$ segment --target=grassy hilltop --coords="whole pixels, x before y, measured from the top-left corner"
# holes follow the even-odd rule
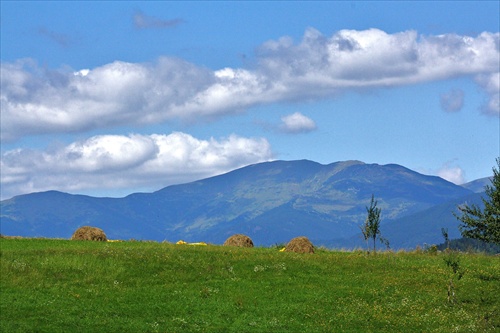
[[[282,253],[275,248],[242,248],[215,246],[200,247],[151,242],[93,242],[41,239],[0,239],[0,331],[5,332],[385,332],[492,332],[500,330],[500,261],[498,257],[473,254],[461,254],[455,258],[463,275],[459,280],[445,260],[450,255],[417,252],[381,253],[369,256],[364,251],[344,252],[317,250],[315,254]],[[454,284],[455,297],[448,301],[448,290],[450,278]]]

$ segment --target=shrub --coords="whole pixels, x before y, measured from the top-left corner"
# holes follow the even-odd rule
[[[83,226],[83,227],[78,228],[74,233],[71,238],[71,240],[81,240],[102,241],[107,241],[107,239],[106,235],[102,229],[94,227],[87,226]]]
[[[314,247],[307,237],[301,236],[302,237],[297,237],[292,239],[286,246],[285,248],[285,252],[307,253],[314,253]]]
[[[426,252],[432,255],[436,255],[438,252],[438,246],[436,245],[432,245],[426,249]]]
[[[231,236],[224,242],[223,246],[229,246],[246,247],[250,247],[248,248],[254,247],[253,240],[252,242],[251,238],[245,235],[240,234],[236,234]]]

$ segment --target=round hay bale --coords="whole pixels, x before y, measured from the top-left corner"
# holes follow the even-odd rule
[[[307,237],[301,236],[302,237],[297,237],[292,239],[286,246],[284,251],[286,252],[305,253],[314,253],[314,247]]]
[[[231,236],[224,242],[223,246],[227,246],[246,247],[250,247],[248,248],[254,247],[253,241],[248,236],[241,234],[236,234]]]
[[[83,226],[83,227],[78,228],[74,233],[71,238],[71,240],[81,240],[102,241],[107,241],[107,237],[103,230],[99,228],[87,226]]]

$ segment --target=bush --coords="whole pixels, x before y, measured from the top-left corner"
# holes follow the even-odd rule
[[[243,247],[247,247],[251,248],[254,247],[253,241],[248,236],[240,234],[235,234],[230,237],[224,242],[223,246],[232,246]]]
[[[430,246],[426,249],[426,251],[427,253],[432,255],[436,255],[438,253],[438,249],[437,245],[432,245]]]
[[[83,227],[78,228],[73,235],[72,234],[71,240],[81,240],[102,241],[107,241],[107,237],[103,230],[99,228],[87,226],[83,226]]]
[[[285,252],[307,253],[314,253],[314,247],[307,237],[301,236],[302,237],[297,237],[292,239],[286,246],[285,248]]]

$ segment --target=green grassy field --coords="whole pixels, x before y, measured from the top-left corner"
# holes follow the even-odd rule
[[[461,253],[459,265],[464,274],[460,280],[455,276],[455,303],[449,302],[447,292],[452,270],[445,263],[446,254],[410,253],[383,253],[368,255],[362,251],[348,252],[319,250],[314,254],[281,253],[275,248],[234,248],[218,246],[193,246],[148,242],[95,242],[41,239],[1,239],[0,332],[489,332],[500,331],[500,257]]]

